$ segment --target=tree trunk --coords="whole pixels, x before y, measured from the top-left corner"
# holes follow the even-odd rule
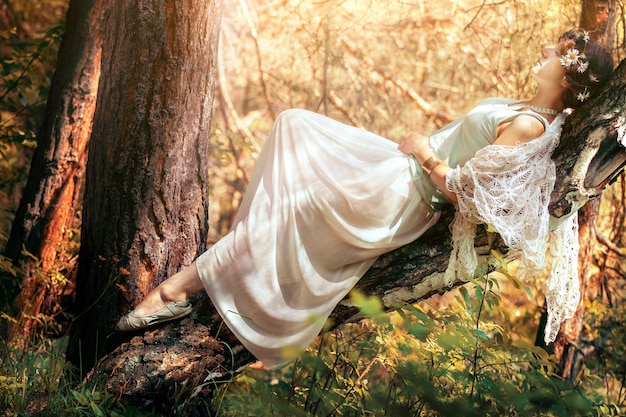
[[[97,0],[72,0],[67,13],[67,29],[60,47],[57,67],[52,82],[43,124],[38,137],[38,145],[34,154],[27,184],[16,215],[5,251],[5,255],[16,261],[25,260],[24,274],[21,291],[14,304],[19,315],[18,320],[11,328],[9,338],[14,342],[30,338],[41,324],[41,316],[44,321],[51,317],[55,321],[62,320],[58,315],[64,307],[60,301],[64,291],[72,291],[73,283],[68,280],[60,280],[56,277],[71,275],[72,263],[63,264],[58,260],[71,238],[72,229],[75,225],[75,213],[79,199],[87,156],[86,147],[90,136],[100,70],[100,29]],[[23,250],[27,251],[33,257],[22,254]]]
[[[582,0],[581,5],[581,14],[579,26],[588,30],[593,38],[610,51],[615,39],[617,25],[615,24],[617,17],[617,13],[618,9],[616,0]]]
[[[120,344],[113,335],[116,319],[158,283],[190,263],[205,249],[208,230],[208,148],[221,8],[220,1],[164,0],[118,0],[108,2],[104,24],[102,74],[87,167],[82,235],[76,293],[76,319],[70,332],[68,360],[89,370],[108,347]]]

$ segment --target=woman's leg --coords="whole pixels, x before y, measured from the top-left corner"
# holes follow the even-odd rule
[[[164,281],[149,293],[146,296],[135,308],[133,314],[136,316],[145,316],[156,312],[164,308],[170,302],[182,301],[186,300],[193,294],[204,289],[200,280],[195,261],[191,264],[177,273]]]

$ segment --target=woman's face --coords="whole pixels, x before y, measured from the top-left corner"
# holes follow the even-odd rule
[[[531,69],[531,73],[538,83],[547,86],[561,86],[565,72],[559,60],[561,56],[560,52],[555,47],[547,47],[542,49],[541,57]]]

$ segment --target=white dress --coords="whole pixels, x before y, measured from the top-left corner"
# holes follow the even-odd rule
[[[343,124],[318,114],[303,110],[288,110],[279,115],[266,141],[230,232],[199,257],[196,263],[202,282],[213,303],[229,327],[248,350],[270,367],[279,367],[290,360],[285,355],[288,349],[303,350],[318,335],[331,311],[346,295],[380,255],[414,241],[438,220],[439,215],[422,199],[415,186],[408,155],[399,151],[396,143],[364,130]]]
[[[422,174],[414,159],[399,151],[396,143],[367,131],[340,123],[321,115],[303,110],[287,110],[278,117],[264,145],[251,180],[230,232],[197,259],[196,264],[205,289],[224,321],[247,349],[269,367],[280,367],[293,359],[293,353],[305,349],[319,333],[329,315],[380,255],[414,241],[439,219],[438,205],[446,200]],[[462,164],[473,156],[475,151],[495,141],[495,131],[471,132],[471,145],[466,144],[468,132],[459,133],[461,122],[457,121],[441,131],[455,131],[461,143],[452,147],[446,140],[435,146],[443,160],[452,164]],[[497,100],[498,117],[489,121],[497,124],[521,113]]]

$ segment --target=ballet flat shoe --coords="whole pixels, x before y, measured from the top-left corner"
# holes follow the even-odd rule
[[[116,325],[116,330],[123,332],[128,332],[142,329],[162,323],[182,318],[191,313],[192,309],[191,303],[187,300],[184,301],[170,302],[162,309],[155,313],[143,316],[138,316],[134,315],[134,310],[122,317]]]

